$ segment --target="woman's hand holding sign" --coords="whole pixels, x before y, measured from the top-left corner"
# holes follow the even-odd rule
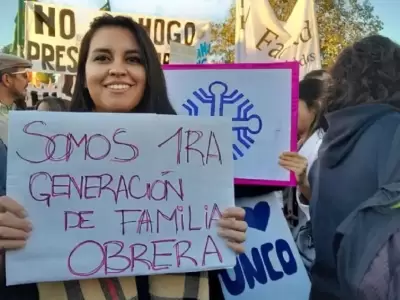
[[[21,205],[14,200],[3,195],[0,199],[0,278],[3,278],[4,266],[3,268],[4,260],[4,250],[17,249],[24,247],[31,231],[32,227],[30,223],[26,218],[26,213]]]
[[[286,170],[294,172],[296,179],[298,185],[301,193],[306,199],[310,200],[311,194],[310,188],[307,176],[308,163],[307,158],[301,155],[296,152],[283,152],[279,158],[279,165],[286,169]]]
[[[26,213],[23,207],[18,203],[14,200],[6,196],[2,196],[4,197],[0,197],[0,250],[13,249],[18,249],[24,247],[27,239],[32,228],[31,224],[26,218]]]
[[[290,171],[294,172],[298,184],[301,185],[305,184],[307,181],[307,170],[308,164],[307,159],[296,152],[284,152],[280,155],[279,160],[279,164],[286,169]]]
[[[226,240],[227,246],[237,253],[239,254],[245,251],[243,243],[246,238],[247,224],[244,220],[245,216],[245,210],[239,207],[227,208],[222,214],[222,217],[219,221],[220,230],[219,231],[219,235]]]

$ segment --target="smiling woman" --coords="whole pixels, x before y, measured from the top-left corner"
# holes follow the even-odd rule
[[[90,29],[82,40],[79,56],[79,62],[85,62],[78,65],[76,83],[71,105],[71,111],[125,112],[137,112],[167,114],[176,114],[168,99],[165,80],[155,48],[146,31],[142,26],[128,18],[106,15],[93,22]]]
[[[130,18],[121,16],[114,17],[106,14],[94,20],[82,41],[78,65],[76,83],[70,109],[75,112],[120,112],[129,113],[176,114],[168,98],[165,79],[156,50],[145,29]],[[10,300],[71,300],[80,299],[84,300],[101,299],[115,300],[126,299],[147,300],[151,299],[202,300],[222,300],[214,296],[209,284],[208,272],[182,274],[94,279],[81,281],[77,280],[68,282],[40,283],[38,285],[7,287],[4,292],[0,283],[0,298]],[[28,234],[31,230],[26,219],[16,212],[23,209],[16,200],[6,197],[0,197],[0,250],[3,246],[9,251],[29,243]],[[218,219],[218,233],[232,251],[239,253],[244,251],[243,244],[247,227],[244,217],[245,213],[242,208],[232,207],[223,211]],[[111,259],[121,258],[120,251],[106,256]],[[164,185],[171,189],[171,185],[166,181]],[[14,247],[10,247],[10,241],[15,242]],[[8,222],[5,216],[9,216],[12,220]],[[176,188],[174,183],[174,187],[180,194],[180,187]]]

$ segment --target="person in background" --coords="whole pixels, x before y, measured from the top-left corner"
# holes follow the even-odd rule
[[[74,83],[74,75],[66,74],[64,76],[64,83],[62,89],[62,94],[63,94],[69,97],[73,95],[71,93]]]
[[[292,187],[284,190],[283,194],[285,203],[284,210],[288,223],[294,234],[296,237],[298,230],[304,225],[303,221],[305,216],[301,208],[299,208],[297,199],[296,195],[298,191],[298,189],[293,190]],[[330,75],[326,70],[322,69],[317,69],[319,70],[314,70],[308,73],[304,76],[303,81],[308,82],[312,79],[315,83],[315,79],[319,81],[323,84],[319,87],[318,87],[320,95],[317,97],[320,107],[325,100],[325,97],[330,87]],[[308,118],[311,116],[302,114],[303,112],[307,112],[307,110],[301,110],[303,101],[298,104],[300,108],[299,113],[299,118]],[[322,114],[321,114],[319,122],[324,128],[327,128],[327,124]],[[298,149],[300,149],[305,138],[298,140]],[[298,126],[302,126],[302,122],[299,120]],[[304,128],[299,130],[304,132]],[[321,107],[316,110],[320,111]],[[314,110],[318,107],[314,106]],[[313,94],[313,91],[309,92]],[[312,165],[309,162],[308,165]]]
[[[8,139],[8,112],[13,109],[23,109],[25,106],[21,102],[25,103],[25,99],[29,80],[30,69],[32,66],[31,62],[17,56],[1,53],[0,54],[0,138],[6,146],[7,145]]]
[[[30,95],[32,107],[33,106],[34,108],[39,100],[38,92],[36,91],[30,91]]]
[[[14,102],[13,109],[14,110],[26,110],[27,108],[26,98],[24,97],[17,97]]]
[[[332,88],[331,76],[330,76],[329,72],[323,69],[319,69],[321,70],[316,70],[312,71],[305,75],[304,80],[311,79],[316,79],[321,81],[322,82],[322,86],[321,95],[319,98],[319,100],[321,104],[322,107],[324,105],[323,104],[326,100],[326,96],[330,93],[330,89]],[[322,126],[327,129],[327,123],[322,113],[320,117],[321,126]]]
[[[59,111],[59,112],[63,111],[67,111],[68,109],[67,101],[66,101],[62,99],[61,98],[48,96],[37,102],[35,109],[39,111],[52,111],[54,112]]]
[[[318,155],[318,151],[321,144],[325,128],[321,128],[321,99],[324,95],[323,83],[321,80],[310,77],[302,80],[299,85],[298,133],[298,152],[285,152],[280,155],[279,164],[286,169],[293,172],[296,176],[297,184],[296,188],[290,188],[286,195],[286,209],[289,213],[291,207],[294,214],[297,207],[297,214],[291,217],[298,222],[292,225],[292,233],[307,271],[309,273],[315,257],[315,253],[312,242],[312,234],[309,209],[309,202],[312,198],[311,189],[308,179],[308,175],[311,167]],[[292,219],[287,221],[294,223]]]
[[[165,79],[155,48],[145,29],[129,17],[105,15],[95,19],[83,38],[79,54],[76,83],[70,109],[74,112],[152,113],[174,115],[176,114],[169,101]],[[128,299],[149,300],[153,299],[174,300],[210,300],[208,272],[195,272],[193,273],[166,275],[92,279],[92,280],[46,283],[5,287],[0,292],[8,300],[71,300]],[[7,197],[0,197],[0,214],[9,216],[8,221],[1,224],[2,230],[7,239],[0,237],[0,247],[10,251],[22,248],[29,240],[30,224],[23,212],[23,207],[16,201]],[[243,243],[246,237],[247,224],[244,220],[245,212],[243,208],[233,207],[222,212],[222,217],[219,221],[219,233],[229,247],[236,253],[242,253],[244,249]]]
[[[293,172],[296,176],[297,186],[296,198],[300,208],[308,221],[310,219],[308,205],[308,203],[311,199],[311,191],[307,177],[310,169],[317,156],[319,147],[320,147],[324,133],[324,129],[319,126],[320,122],[321,106],[319,100],[322,96],[323,88],[323,84],[319,79],[305,79],[300,82],[299,93],[298,128],[298,152],[286,152],[282,153],[279,159],[279,164],[286,169]]]
[[[26,91],[29,81],[29,70],[26,69],[32,67],[31,63],[27,60],[21,58],[17,56],[0,53],[0,196],[5,195],[6,187],[7,161],[6,163],[7,155],[8,131],[8,114],[10,110],[15,109],[15,102],[21,99],[25,99]],[[3,248],[0,244],[0,270],[4,264],[4,257],[2,254]],[[0,281],[4,279],[1,271],[0,273]],[[0,289],[1,298],[3,294]]]
[[[318,200],[310,202],[311,220],[316,256],[311,272],[312,285],[310,300],[358,300],[373,299],[389,300],[400,299],[400,211],[396,206],[400,200],[400,72],[400,46],[384,36],[375,35],[360,40],[341,52],[330,72],[333,86],[323,107],[329,126],[324,137],[317,159],[311,169],[309,179],[313,197]]]

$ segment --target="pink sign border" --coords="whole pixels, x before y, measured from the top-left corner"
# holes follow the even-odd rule
[[[290,151],[297,151],[297,130],[298,110],[299,88],[299,62],[281,62],[277,63],[255,63],[233,64],[178,64],[164,65],[163,70],[242,70],[257,69],[280,70],[284,69],[292,71],[291,79],[292,83],[291,92],[291,124]],[[290,180],[286,181],[276,180],[241,178],[235,178],[234,183],[240,185],[252,185],[275,186],[296,186],[296,179],[294,174],[292,171],[290,175]]]

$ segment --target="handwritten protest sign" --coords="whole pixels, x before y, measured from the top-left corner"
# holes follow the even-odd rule
[[[246,243],[246,252],[238,256],[236,265],[233,269],[220,271],[220,279],[224,295],[226,300],[267,299],[274,299],[297,300],[308,300],[310,289],[310,281],[305,268],[282,211],[281,200],[281,193],[277,192],[253,198],[242,198],[237,200],[236,204],[243,207],[246,211],[246,218],[249,228]]]
[[[224,118],[194,118],[187,116],[173,116],[120,114],[12,112],[10,116],[10,134],[8,156],[7,190],[9,196],[19,201],[26,209],[33,224],[31,237],[23,250],[7,252],[6,261],[7,285],[34,282],[186,272],[235,266],[235,256],[217,234],[217,220],[224,209],[234,205],[233,194],[233,165],[231,149],[231,121]]]

